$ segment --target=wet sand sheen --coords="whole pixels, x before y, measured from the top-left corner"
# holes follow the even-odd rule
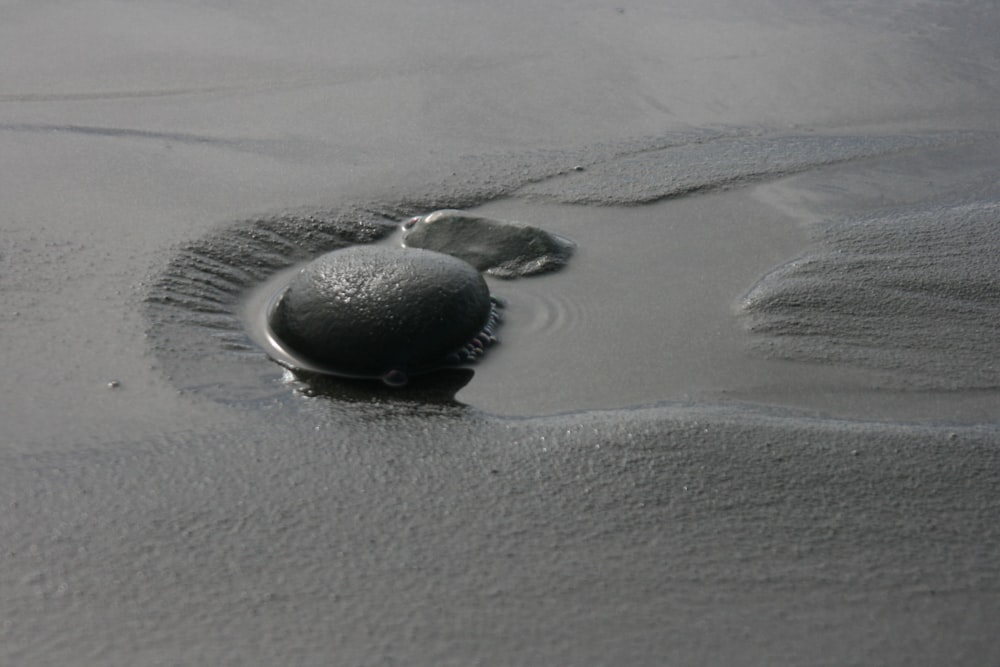
[[[627,4],[399,2],[173,2],[80,0],[70,3],[5,3],[0,12],[0,165],[0,298],[4,302],[0,430],[0,663],[15,665],[323,665],[1000,664],[994,626],[1000,613],[996,471],[1000,469],[998,421],[962,426],[813,418],[817,410],[779,411],[735,402],[795,405],[806,361],[768,361],[739,350],[741,299],[753,285],[786,296],[785,283],[757,279],[800,255],[820,254],[835,274],[843,265],[784,225],[865,216],[881,224],[880,207],[988,201],[996,192],[997,151],[990,145],[971,168],[969,143],[953,146],[951,156],[920,151],[922,130],[999,130],[997,12],[990,2],[847,3],[837,0],[633,0]],[[490,352],[537,360],[531,378],[598,365],[590,384],[621,374],[605,401],[613,406],[634,377],[665,393],[686,372],[701,401],[517,419],[453,401],[455,390],[497,392],[497,404],[525,392],[477,367],[432,396],[422,390],[377,396],[295,391],[247,336],[236,310],[248,289],[334,245],[379,242],[391,220],[448,206],[560,212],[537,202],[587,203],[608,210],[674,197],[586,232],[589,255],[552,279],[498,284],[521,304],[520,339]],[[707,255],[684,220],[766,220],[782,256],[729,257],[749,240],[730,230]],[[661,239],[639,249],[627,244],[627,221],[645,238],[651,212],[692,254],[682,257]],[[668,341],[624,362],[633,314],[645,333]],[[869,385],[846,374],[807,386],[830,407],[845,387]],[[731,362],[735,380],[776,383],[712,396]],[[696,285],[655,262],[663,254],[711,279]],[[903,150],[891,188],[878,149]],[[914,406],[906,392],[897,391],[900,415]],[[726,337],[704,335],[730,316]],[[616,268],[639,285],[618,289]],[[629,253],[655,257],[650,267],[629,260]],[[676,322],[650,304],[687,314]],[[926,415],[957,415],[944,402]],[[786,299],[763,311],[781,318]]]
[[[578,258],[563,274],[516,282],[492,281],[494,291],[509,301],[502,347],[476,367],[476,378],[458,394],[458,399],[495,414],[528,415],[673,401],[690,402],[739,402],[798,409],[816,415],[876,420],[986,422],[994,421],[997,390],[949,391],[898,381],[885,370],[857,365],[773,359],[755,352],[756,337],[745,329],[739,306],[749,287],[775,267],[806,252],[814,229],[761,201],[752,188],[731,192],[688,197],[640,207],[575,207],[507,200],[481,207],[483,214],[552,225],[556,232],[573,236],[582,245]]]

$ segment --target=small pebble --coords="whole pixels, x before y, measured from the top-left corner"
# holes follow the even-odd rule
[[[110,380],[107,384],[107,387],[111,389],[116,389],[120,387],[121,385],[120,381],[116,379],[112,379],[114,380]]]

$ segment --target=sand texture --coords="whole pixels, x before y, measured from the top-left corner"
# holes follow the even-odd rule
[[[1000,18],[988,1],[861,3],[779,0],[600,3],[266,3],[81,1],[0,3],[0,336],[0,665],[329,665],[996,664],[1000,594],[1000,157]],[[401,389],[286,372],[260,346],[264,302],[303,263],[329,250],[360,244],[400,245],[400,221],[447,207],[539,227],[575,243],[571,261],[559,271],[487,283],[506,304],[499,342],[478,364],[424,376]]]

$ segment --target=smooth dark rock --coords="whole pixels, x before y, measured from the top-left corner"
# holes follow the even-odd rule
[[[408,375],[446,365],[450,356],[475,338],[488,325],[493,307],[489,290],[480,273],[465,261],[427,250],[361,246],[332,251],[307,264],[287,287],[268,318],[271,329],[285,346],[311,363],[325,367],[335,374],[363,377],[378,377],[393,383],[405,382]]]

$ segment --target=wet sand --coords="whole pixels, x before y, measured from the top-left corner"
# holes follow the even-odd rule
[[[129,3],[17,4],[0,9],[1,292],[4,375],[0,385],[0,662],[16,664],[779,664],[988,664],[995,661],[1000,537],[995,529],[1000,438],[997,414],[997,147],[996,19],[987,3],[880,9],[763,1],[569,7],[368,4],[360,7]],[[302,386],[288,380],[248,337],[240,307],[256,284],[333,243],[390,242],[388,223],[408,214],[455,205],[531,222],[576,240],[580,249],[565,272],[490,285],[511,304],[499,346],[472,372],[401,393]]]

